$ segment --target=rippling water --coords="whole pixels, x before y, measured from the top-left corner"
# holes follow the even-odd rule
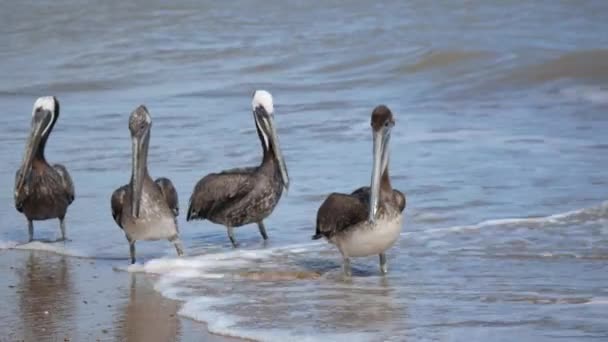
[[[608,337],[608,268],[608,172],[608,4],[603,1],[572,2],[416,1],[361,2],[245,1],[235,3],[82,1],[58,1],[45,5],[30,1],[5,3],[0,14],[0,99],[3,109],[0,122],[0,180],[0,247],[10,247],[27,239],[25,219],[12,208],[12,188],[36,96],[58,95],[62,106],[61,116],[47,147],[47,159],[65,164],[75,180],[77,197],[68,214],[68,234],[74,240],[63,246],[36,243],[22,248],[42,248],[98,258],[118,258],[116,268],[126,269],[129,246],[111,218],[108,199],[114,189],[130,180],[130,150],[127,117],[138,104],[145,103],[154,117],[149,162],[152,176],[169,176],[178,188],[183,209],[196,181],[209,172],[259,163],[261,153],[250,111],[252,90],[264,88],[274,93],[277,125],[293,186],[267,221],[271,242],[264,246],[254,225],[236,230],[243,247],[233,252],[222,227],[205,222],[188,223],[180,216],[181,232],[190,257],[179,261],[168,242],[138,243],[138,255],[147,263],[127,270],[162,273],[157,290],[169,297],[186,301],[181,314],[209,322],[212,331],[254,338],[280,340],[287,336],[298,339],[403,340],[549,340],[558,336],[569,340]],[[368,120],[373,106],[385,102],[395,113],[397,122],[391,141],[393,186],[408,194],[404,234],[389,254],[389,276],[379,277],[376,257],[353,260],[355,277],[348,283],[340,278],[340,255],[327,244],[311,242],[316,210],[328,191],[350,191],[369,182],[371,167],[371,137]],[[36,222],[36,237],[43,239],[58,236],[58,222]]]

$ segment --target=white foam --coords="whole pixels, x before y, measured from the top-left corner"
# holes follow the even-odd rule
[[[163,293],[175,284],[186,279],[220,279],[233,275],[232,271],[254,265],[258,264],[262,260],[267,259],[277,254],[297,254],[310,252],[311,248],[319,247],[321,244],[317,242],[300,244],[260,250],[249,250],[241,249],[224,252],[185,257],[167,257],[152,259],[144,263],[139,263],[128,265],[115,266],[113,270],[134,273],[145,273],[161,275],[158,285],[164,290],[158,290],[166,295],[170,293]],[[171,296],[168,298],[177,299]]]
[[[582,216],[587,220],[596,218],[597,219],[608,218],[608,200],[594,207],[580,209],[551,215],[542,217],[518,218],[494,219],[483,221],[477,224],[428,229],[421,232],[416,232],[415,234],[426,233],[426,234],[451,232],[472,231],[490,227],[512,226],[542,226],[550,224],[556,224],[567,223],[572,220],[575,220]],[[403,232],[401,235],[405,236],[414,234],[413,232]]]
[[[241,328],[238,327],[239,317],[214,310],[214,305],[225,304],[227,300],[237,301],[237,298],[227,299],[225,298],[219,299],[199,297],[198,298],[187,301],[178,313],[180,315],[198,321],[207,322],[209,331],[216,334],[246,339],[252,339],[258,341],[291,341],[295,340],[304,342],[325,340],[326,341],[349,341],[353,342],[362,341],[370,341],[374,339],[375,335],[370,333],[341,333],[343,334],[329,333],[299,334],[293,331],[289,331],[280,329],[266,329],[262,330]]]
[[[79,251],[66,247],[63,242],[47,242],[35,241],[27,243],[20,243],[12,241],[0,241],[0,249],[30,250],[43,251],[54,253],[60,255],[70,256],[75,257],[88,257],[90,256],[80,251]]]
[[[248,296],[253,290],[263,296],[265,284],[264,280],[258,283],[243,281],[232,276],[244,270],[264,271],[267,265],[276,265],[277,259],[284,268],[289,262],[282,263],[290,256],[301,253],[315,255],[323,248],[329,248],[327,243],[316,241],[308,243],[258,250],[233,250],[220,253],[180,258],[163,258],[151,260],[141,266],[144,272],[159,274],[160,278],[154,286],[165,297],[185,302],[178,314],[197,321],[206,322],[210,331],[217,334],[264,341],[277,341],[294,340],[303,341],[336,340],[362,341],[377,340],[379,335],[365,332],[318,331],[300,327],[280,324],[269,326],[267,321],[273,317],[260,317],[259,324],[257,318],[241,313],[239,307],[252,305],[253,310],[260,306],[260,313],[271,304]],[[425,231],[420,233],[447,232],[456,232],[496,227],[543,227],[548,224],[567,224],[575,220],[601,219],[608,217],[608,201],[598,206],[541,217],[500,219],[488,220],[472,225],[450,227]],[[383,286],[378,286],[371,283],[356,284],[332,282],[332,287],[339,292],[355,291],[365,293],[384,290]],[[290,295],[305,296],[311,283],[303,280],[301,287],[292,283],[291,291],[287,287],[283,298],[288,299]],[[211,286],[211,291],[205,290],[206,282],[195,281],[195,279],[221,279]],[[285,321],[295,321],[300,318],[297,312],[293,312],[294,317],[283,317]],[[608,300],[597,298],[592,304],[607,304]],[[545,251],[541,256],[551,258],[556,256]],[[249,289],[241,289],[240,286],[254,286]],[[436,249],[444,242],[440,241],[439,245],[432,245]],[[369,299],[375,301],[382,299]]]
[[[112,268],[116,271],[120,271],[134,273],[145,273],[144,264],[136,263],[134,264],[115,266]]]
[[[572,100],[588,102],[595,104],[603,105],[608,104],[608,89],[601,88],[601,87],[585,85],[579,85],[566,88],[561,90],[560,93],[567,98]]]
[[[258,263],[260,259],[266,259],[272,255],[285,253],[296,254],[309,252],[313,248],[322,244],[316,242],[299,244],[259,250],[254,250],[238,249],[225,252],[186,257],[167,257],[149,260],[143,264],[136,264],[117,269],[129,272],[142,272],[163,275],[170,275],[175,277],[208,278],[217,279],[225,276],[220,273],[211,271],[219,269],[232,269]],[[188,273],[188,270],[196,270],[196,272]]]
[[[14,249],[18,244],[17,242],[13,241],[0,241],[0,249]]]
[[[590,305],[608,305],[608,298],[606,297],[602,297],[598,298],[593,298],[588,302],[585,304]]]
[[[263,281],[256,282],[233,276],[248,270],[264,272],[267,268],[276,269],[277,261],[280,267],[290,267],[289,259],[298,254],[313,256],[326,248],[330,248],[326,242],[315,241],[307,243],[257,250],[238,249],[224,252],[179,258],[171,257],[164,257],[124,268],[129,272],[145,272],[160,275],[153,288],[167,298],[185,302],[178,314],[191,319],[207,323],[210,331],[217,334],[262,341],[280,341],[291,340],[304,341],[337,340],[362,341],[378,340],[379,335],[367,332],[351,332],[346,329],[323,331],[312,329],[305,324],[301,326],[289,325],[285,323],[302,319],[303,312],[289,311],[289,317],[282,317],[282,322],[273,321],[273,317],[264,316],[263,311],[273,305],[273,301],[264,300],[264,293],[267,282]],[[575,220],[594,220],[608,218],[608,201],[598,206],[542,217],[487,220],[474,225],[450,227],[419,232],[423,234],[437,232],[456,232],[496,227],[543,227],[547,224],[567,224]],[[331,281],[331,288],[338,293],[357,292],[357,298],[366,298],[365,294],[369,294],[369,302],[377,303],[383,300],[392,301],[391,296],[383,299],[372,294],[386,290],[383,286],[376,284],[371,277],[354,284]],[[306,297],[310,291],[310,281],[303,280],[290,282],[284,287],[277,288],[286,302],[277,304],[277,312],[285,308],[291,296]],[[589,304],[608,305],[608,298],[596,298]],[[246,306],[261,317],[245,314],[239,309]],[[551,258],[556,256],[548,252],[543,252],[541,257]],[[262,299],[250,296],[252,292],[259,293]],[[443,240],[436,243],[432,248],[439,249]],[[323,304],[331,303],[324,299]],[[375,312],[373,306],[370,312]]]
[[[267,113],[271,114],[274,113],[273,102],[273,100],[272,96],[268,91],[264,90],[256,90],[253,97],[252,102],[252,108],[254,111],[257,107],[261,106],[265,109]]]
[[[228,305],[238,305],[242,303],[247,303],[253,299],[232,293],[229,289],[235,285],[232,281],[232,275],[237,272],[251,268],[260,267],[265,268],[261,264],[274,258],[301,253],[308,253],[328,244],[316,242],[285,246],[260,250],[233,250],[219,253],[179,258],[161,258],[151,260],[145,263],[126,267],[129,272],[143,272],[156,274],[161,276],[153,288],[165,297],[185,302],[179,313],[180,315],[197,321],[206,322],[210,331],[217,334],[263,341],[276,341],[293,340],[304,341],[335,340],[368,341],[373,339],[374,335],[365,333],[313,333],[309,331],[305,334],[300,331],[288,329],[248,328],[242,326],[243,321],[251,317],[226,312],[217,307]],[[220,279],[225,278],[225,294],[218,297],[205,296],[206,291],[198,287],[192,288],[187,285],[189,279]]]

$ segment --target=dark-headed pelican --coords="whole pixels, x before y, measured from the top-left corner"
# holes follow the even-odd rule
[[[62,241],[66,239],[65,218],[68,206],[73,202],[75,195],[73,182],[66,168],[59,164],[49,165],[44,156],[45,147],[50,134],[59,117],[59,102],[54,96],[39,97],[34,104],[32,116],[31,131],[26,146],[24,157],[20,168],[16,174],[14,197],[16,209],[25,215],[28,221],[29,242],[33,240],[33,221],[58,218],[60,223]]]
[[[159,178],[153,181],[148,172],[147,163],[148,149],[152,122],[151,117],[145,106],[141,105],[132,112],[129,121],[129,128],[132,140],[132,171],[130,183],[119,188],[112,194],[111,201],[112,215],[119,227],[123,229],[130,246],[131,263],[135,263],[135,241],[140,240],[157,240],[166,239],[173,243],[179,256],[184,255],[177,225],[177,217],[179,210],[177,193],[171,181],[166,178]]]
[[[350,257],[361,257],[373,255],[379,255],[381,273],[385,274],[387,270],[385,251],[392,246],[399,237],[402,227],[402,217],[406,202],[404,194],[397,190],[392,189],[388,170],[389,158],[389,143],[391,130],[395,123],[392,113],[388,107],[382,105],[375,108],[371,117],[371,125],[373,136],[373,164],[371,182],[371,187],[362,187],[349,194],[333,193],[329,195],[320,207],[317,214],[316,233],[312,239],[318,239],[324,237],[331,243],[337,246],[343,257],[343,267],[345,275],[351,276]]]
[[[260,233],[264,240],[268,239],[263,220],[271,214],[281,196],[284,187],[288,189],[289,181],[286,165],[284,161],[275,127],[273,101],[271,94],[263,90],[256,90],[253,95],[252,105],[254,121],[263,150],[262,163],[258,167],[238,168],[210,174],[201,179],[196,185],[190,198],[187,220],[206,219],[212,222],[226,226],[229,239],[234,247],[238,246],[233,233],[233,228],[252,223],[257,223]]]

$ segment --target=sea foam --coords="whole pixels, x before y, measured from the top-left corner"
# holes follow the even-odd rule
[[[13,241],[0,241],[0,249],[26,250],[39,251],[43,251],[66,256],[86,258],[91,256],[90,255],[75,249],[66,246],[64,242],[56,242],[34,241],[27,243],[21,243]]]
[[[335,307],[338,315],[355,315],[356,319],[369,315],[370,319],[376,315],[381,322],[384,309],[396,305],[395,299],[382,283],[382,278],[376,275],[376,264],[370,273],[364,270],[355,271],[355,281],[343,282],[340,277],[340,258],[334,247],[326,243],[312,242],[308,243],[258,250],[235,250],[182,258],[167,258],[153,259],[127,271],[132,272],[143,272],[161,275],[154,288],[166,297],[184,302],[179,314],[197,321],[206,322],[210,331],[217,334],[266,341],[296,340],[301,341],[334,340],[363,341],[374,341],[391,335],[391,331],[383,332],[367,329],[363,326],[348,328],[350,322],[337,319],[338,323],[346,326],[334,327],[320,315],[332,315],[330,307]],[[608,219],[608,201],[596,206],[542,217],[494,219],[471,225],[447,227],[416,232],[416,240],[433,242],[437,234],[474,234],[485,229],[514,229],[514,234],[520,229],[529,229],[542,231],[546,228],[555,229],[580,223],[597,222]],[[265,274],[314,269],[327,269],[330,276],[268,280],[262,276],[254,278],[245,278],[246,272]],[[538,258],[550,259],[567,255],[544,251],[538,251]],[[415,234],[407,231],[401,235],[403,240],[409,240]],[[592,300],[592,304],[606,304],[605,299]],[[402,275],[391,273],[389,278],[395,281]],[[533,249],[530,254],[525,257],[537,257]],[[501,258],[500,250],[492,255]],[[447,244],[440,244],[438,249],[444,248]],[[326,305],[329,311],[322,311]],[[319,324],[326,324],[321,330]],[[504,254],[505,259],[512,256]],[[348,310],[357,310],[350,314]]]

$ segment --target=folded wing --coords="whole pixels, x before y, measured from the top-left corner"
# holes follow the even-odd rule
[[[123,229],[121,222],[122,210],[123,212],[125,198],[128,187],[128,185],[124,185],[113,192],[111,199],[111,205],[112,215],[114,220],[121,229]]]
[[[365,200],[365,192],[363,187],[349,195],[338,193],[333,193],[329,195],[320,207],[317,214],[316,233],[312,239],[318,239],[323,237],[330,238],[337,232],[341,232],[367,219],[368,211],[368,206]]]
[[[69,205],[73,202],[75,198],[75,190],[73,182],[67,170],[63,165],[59,164],[54,164],[53,168],[59,175],[61,180],[61,184],[66,193],[67,198]]]
[[[244,168],[240,169],[234,169],[218,173],[209,174],[199,181],[196,185],[190,199],[187,220],[206,219],[213,216],[221,215],[222,211],[251,192],[255,185],[255,181],[253,178],[253,173],[254,168]]]
[[[156,178],[155,182],[160,188],[161,192],[163,195],[169,207],[172,211],[175,217],[177,217],[179,213],[179,203],[177,191],[172,183],[168,178],[161,177],[157,179]]]

